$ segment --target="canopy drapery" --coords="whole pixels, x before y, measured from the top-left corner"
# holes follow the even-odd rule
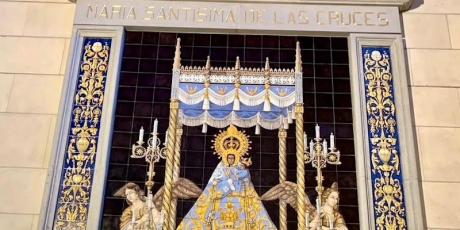
[[[181,67],[178,76],[176,95],[180,103],[179,110],[179,118],[182,124],[189,126],[196,126],[203,125],[203,133],[208,125],[218,128],[223,128],[231,124],[245,128],[256,127],[256,134],[261,127],[267,129],[278,129],[283,126],[286,130],[294,117],[294,106],[299,95],[296,89],[296,83],[302,81],[296,81],[296,72],[292,69],[273,69],[269,67],[269,61],[267,57],[265,68],[241,68],[238,56],[234,68],[211,67],[209,56],[205,67]]]

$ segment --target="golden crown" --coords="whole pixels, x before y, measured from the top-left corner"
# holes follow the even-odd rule
[[[235,223],[237,222],[239,218],[239,214],[234,208],[233,204],[231,203],[227,203],[227,207],[224,209],[220,209],[222,210],[220,218],[223,223],[220,225],[221,229],[236,229]]]
[[[221,131],[218,135],[215,136],[213,148],[214,148],[214,154],[217,154],[222,160],[226,166],[230,166],[228,163],[228,156],[233,155],[234,157],[234,164],[232,165],[237,165],[245,156],[249,155],[248,151],[250,148],[250,143],[249,137],[244,132],[240,131],[234,126],[230,125],[225,131]],[[243,163],[248,162],[248,159],[243,159]]]

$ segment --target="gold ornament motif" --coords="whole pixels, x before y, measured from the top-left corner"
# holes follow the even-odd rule
[[[248,94],[251,96],[255,96],[258,92],[258,87],[256,86],[252,87],[246,86],[247,91],[248,89]]]
[[[84,48],[83,60],[80,69],[81,71],[74,103],[74,107],[72,111],[73,117],[70,136],[67,148],[67,154],[64,169],[64,175],[62,185],[58,199],[57,211],[54,224],[54,229],[85,229],[88,212],[92,179],[92,170],[94,167],[95,156],[97,147],[97,138],[104,97],[105,84],[109,55],[109,45],[90,41]]]
[[[279,89],[278,90],[278,96],[283,97],[287,96],[288,92],[286,88],[284,87]]]
[[[222,226],[220,227],[223,229],[235,229],[235,224],[238,220],[239,219],[239,215],[238,211],[242,211],[240,210],[235,210],[233,204],[231,203],[227,203],[226,207],[221,209],[221,219],[223,222]]]
[[[397,135],[397,127],[393,94],[392,76],[391,72],[390,59],[388,52],[369,48],[364,48],[367,49],[364,55],[364,73],[366,85],[366,101],[368,120],[369,141],[370,145],[371,153],[374,205],[376,220],[376,229],[407,229],[406,225],[401,172],[400,168],[398,136]]]
[[[225,95],[227,93],[227,89],[224,87],[218,87],[217,93],[220,95]]]
[[[215,138],[213,147],[215,151],[214,154],[217,154],[226,166],[230,166],[228,161],[228,157],[233,154],[234,158],[234,166],[241,162],[247,166],[252,164],[251,160],[247,156],[249,155],[248,151],[250,150],[250,141],[248,136],[244,132],[240,131],[234,126],[230,125],[225,132],[221,131]]]
[[[187,86],[187,93],[190,95],[194,94],[198,91],[196,86]]]

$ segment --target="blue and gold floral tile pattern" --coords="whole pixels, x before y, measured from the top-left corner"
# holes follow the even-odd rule
[[[387,229],[407,229],[406,220],[406,212],[404,202],[403,183],[400,160],[400,152],[393,81],[391,69],[390,48],[374,47],[362,47],[363,59],[363,65],[366,100],[367,124],[369,139],[372,185],[375,221],[376,229],[380,230]]]
[[[61,154],[65,154],[65,159],[55,216],[54,225],[54,229],[85,229],[88,216],[88,208],[90,200],[94,168],[95,164],[95,156],[97,151],[99,130],[104,100],[105,87],[105,83],[107,76],[111,43],[111,39],[86,38],[83,43],[83,48],[80,63],[80,68],[76,90],[74,95],[70,128],[66,146],[66,152]]]

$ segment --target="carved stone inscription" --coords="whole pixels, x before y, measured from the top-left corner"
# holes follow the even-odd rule
[[[207,2],[154,1],[140,0],[134,1],[122,0],[78,0],[77,7],[76,24],[92,24],[157,27],[197,28],[251,30],[319,31],[342,32],[367,32],[400,33],[399,14],[397,7],[371,7],[316,5],[268,4],[225,3]]]

